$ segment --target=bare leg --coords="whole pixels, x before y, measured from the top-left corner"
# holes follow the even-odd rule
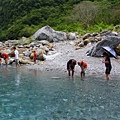
[[[106,74],[106,80],[107,80],[111,79],[109,78],[109,74]]]
[[[6,68],[8,65],[8,61],[9,60],[5,59]]]
[[[82,72],[81,74],[81,79],[82,77]]]
[[[17,67],[20,67],[20,63],[19,64],[18,62]]]
[[[70,70],[68,70],[68,76],[70,76]]]
[[[72,78],[74,75],[74,70],[72,70]]]
[[[5,62],[7,68],[8,64],[6,61],[6,64]]]
[[[18,63],[16,63],[16,67],[20,67],[20,64]]]
[[[8,65],[9,64],[6,64],[6,68]]]

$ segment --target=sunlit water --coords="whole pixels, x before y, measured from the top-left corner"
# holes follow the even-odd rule
[[[68,78],[66,73],[64,74],[45,72],[38,71],[34,70],[30,70],[23,68],[18,69],[11,67],[6,68],[4,67],[0,67],[0,120],[120,120],[120,76],[111,76],[111,80],[107,82],[103,76],[88,76],[82,81],[79,76],[75,76],[74,79]]]

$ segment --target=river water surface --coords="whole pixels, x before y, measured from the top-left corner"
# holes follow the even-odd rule
[[[112,76],[110,81],[106,81],[103,76],[88,76],[82,81],[79,76],[75,76],[74,79],[68,78],[66,74],[62,74],[47,72],[43,72],[35,70],[29,70],[21,67],[20,69],[9,67],[7,69],[4,67],[0,67],[0,120],[120,120],[120,76]]]

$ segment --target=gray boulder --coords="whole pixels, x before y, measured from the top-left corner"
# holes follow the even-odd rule
[[[35,39],[40,40],[46,40],[50,42],[60,41],[63,40],[67,40],[67,37],[65,32],[56,31],[54,30],[49,26],[46,26],[40,29],[32,36],[32,40],[37,40]]]
[[[36,52],[37,56],[37,60],[42,60],[42,61],[46,59],[43,57],[43,54],[42,49],[38,49]]]
[[[68,38],[70,40],[75,40],[76,38],[76,34],[74,33],[69,33]]]
[[[101,31],[100,36],[118,36],[118,33],[114,31],[109,31],[107,30],[102,32]]]
[[[30,56],[31,52],[28,48],[23,54],[28,57]]]
[[[14,46],[18,45],[18,40],[8,40],[7,42],[6,40],[4,44],[7,46]]]
[[[101,40],[102,41],[97,42],[97,43],[91,50],[89,54],[91,56],[96,57],[100,57],[101,55],[104,51],[105,50],[101,47],[104,46],[108,46],[114,49],[115,51],[115,49],[120,43],[120,37],[114,36],[108,36],[110,37],[106,37]]]

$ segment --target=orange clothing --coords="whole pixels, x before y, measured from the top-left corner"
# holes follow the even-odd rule
[[[82,61],[82,66],[83,64],[84,68],[87,68],[88,66],[86,62]]]
[[[86,62],[84,61],[79,61],[78,64],[80,67],[87,68],[88,66]]]

